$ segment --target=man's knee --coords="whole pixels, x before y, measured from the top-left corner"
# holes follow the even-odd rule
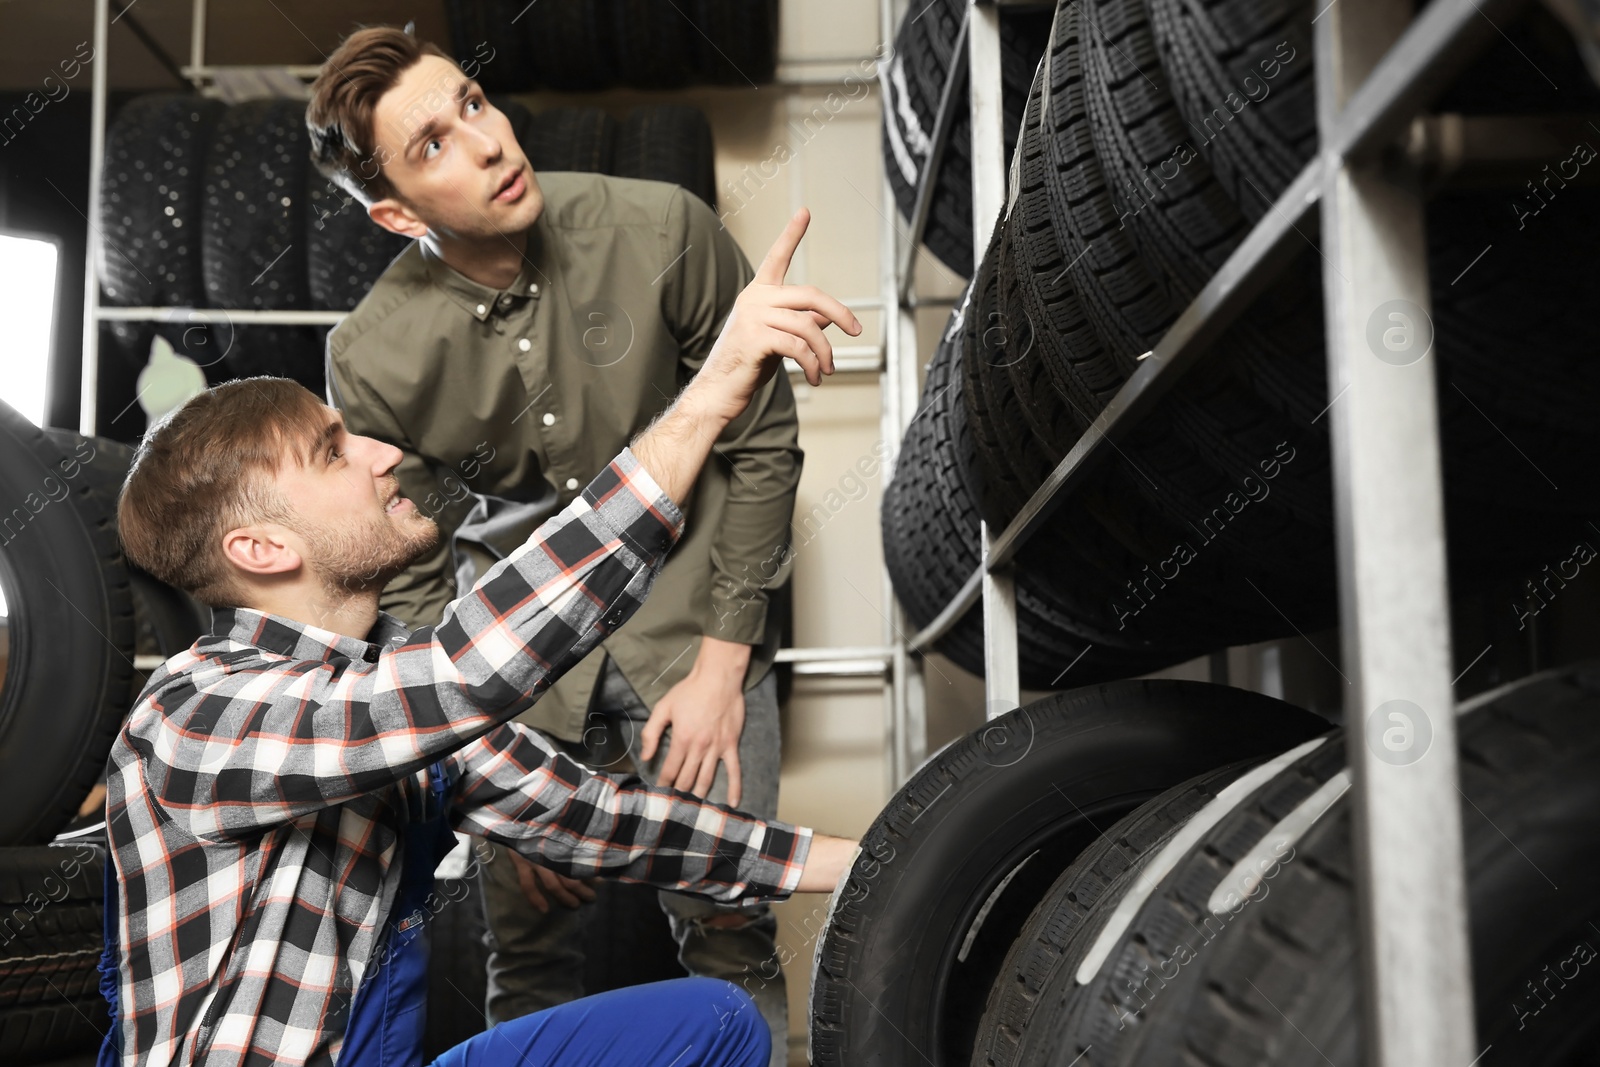
[[[728,1057],[718,1063],[764,1065],[769,1061],[771,1046],[771,1030],[751,995],[733,982],[719,979],[690,979],[706,983],[707,989],[716,997],[719,1042]]]

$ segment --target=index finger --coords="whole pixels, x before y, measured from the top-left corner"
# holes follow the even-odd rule
[[[782,285],[792,257],[808,226],[810,217],[809,209],[801,208],[792,217],[763,260],[754,277],[755,282],[767,285]]]

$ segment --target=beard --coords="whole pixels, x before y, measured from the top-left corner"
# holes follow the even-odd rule
[[[353,596],[382,590],[387,583],[438,544],[438,528],[434,520],[416,511],[413,502],[413,511],[398,523],[388,515],[336,528],[302,528],[301,535],[305,543],[311,568],[318,577],[329,600],[341,601]]]

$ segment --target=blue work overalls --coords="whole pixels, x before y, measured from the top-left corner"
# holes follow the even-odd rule
[[[706,978],[684,978],[613,990],[506,1022],[441,1054],[434,1067],[499,1067],[505,1063],[571,1064],[575,1067],[659,1065],[677,1067],[764,1067],[769,1059],[770,1033],[749,995],[729,981]],[[457,842],[446,816],[450,781],[442,763],[430,767],[430,789],[411,808],[404,834],[401,884],[381,938],[354,997],[338,1067],[421,1067],[427,1008],[429,943],[427,935],[436,867]],[[100,987],[110,1009],[111,1026],[102,1044],[95,1067],[120,1067],[120,1032],[118,1024],[118,899],[114,862],[106,863],[105,946],[100,965]]]
[[[457,843],[447,817],[448,792],[451,782],[442,762],[430,766],[430,789],[412,804],[403,842],[401,883],[388,920],[352,1004],[344,1043],[338,1059],[339,1067],[421,1067],[428,995],[428,930],[436,866]],[[119,1067],[120,1037],[118,1014],[118,902],[115,866],[108,856],[106,865],[105,946],[100,965],[100,989],[108,1002],[111,1024],[100,1049],[96,1067]]]

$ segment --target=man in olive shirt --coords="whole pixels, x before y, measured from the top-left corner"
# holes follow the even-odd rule
[[[448,57],[397,29],[378,27],[353,33],[326,63],[307,112],[316,162],[323,172],[363,200],[376,223],[415,239],[328,340],[328,390],[352,432],[392,443],[405,453],[396,473],[403,491],[440,525],[440,547],[390,583],[380,607],[414,626],[432,623],[457,592],[456,570],[479,573],[565,504],[696,374],[753,270],[708,206],[674,185],[585,174],[533,173],[506,120]],[[575,745],[594,724],[592,707],[620,715],[640,771],[668,784],[763,815],[776,815],[779,737],[773,664],[780,620],[768,608],[769,593],[789,578],[788,530],[802,461],[792,389],[778,372],[716,442],[687,507],[688,525],[646,604],[627,626],[568,672],[521,721]],[[489,1021],[502,1021],[582,995],[577,914],[544,902],[593,899],[587,887],[512,862],[487,863],[483,880],[491,934]],[[773,1030],[773,1064],[784,1063],[788,1008],[781,973],[774,982],[775,923],[765,905],[738,910],[664,892],[681,959],[694,973],[734,980],[751,993]],[[819,350],[828,344],[812,314],[797,310],[793,342]]]

